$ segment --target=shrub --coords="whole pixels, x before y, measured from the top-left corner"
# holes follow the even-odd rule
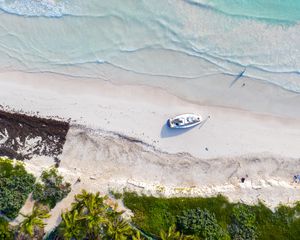
[[[241,204],[237,204],[233,209],[232,223],[229,226],[229,231],[230,235],[233,240],[254,240],[257,238],[256,233],[256,227],[255,223],[256,221],[256,217],[249,207],[246,206]]]
[[[48,205],[51,209],[55,207],[56,203],[60,201],[68,195],[68,194],[71,190],[70,183],[63,182],[63,178],[62,176],[58,174],[57,169],[53,168],[49,170],[43,171],[41,178],[42,183],[38,183],[34,186],[33,193],[33,199],[45,205]]]
[[[216,219],[214,214],[205,209],[203,210],[199,208],[195,209],[192,209],[184,211],[181,215],[177,216],[177,221],[179,229],[180,230],[184,233],[190,234],[194,234],[205,239],[212,240],[229,239],[228,235],[227,234],[218,223]]]
[[[29,194],[32,190],[35,182],[35,177],[31,174],[27,173],[23,165],[18,162],[14,165],[12,160],[0,158],[0,197],[1,195],[0,202],[0,212],[5,215],[9,218],[15,218],[18,214],[19,211],[24,204]]]
[[[111,190],[110,189],[109,193],[111,196],[118,200],[119,198],[120,200],[123,196],[124,195],[120,192],[115,191]]]
[[[4,219],[0,217],[0,239],[7,240],[12,240],[13,238],[13,234],[10,228],[9,229],[9,225],[8,222]]]

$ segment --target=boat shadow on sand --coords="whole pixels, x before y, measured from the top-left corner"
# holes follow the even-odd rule
[[[199,125],[197,125],[193,127],[181,129],[171,128],[169,126],[167,121],[163,126],[161,130],[160,136],[162,137],[160,138],[166,138],[178,136],[183,134],[195,128],[199,127]]]

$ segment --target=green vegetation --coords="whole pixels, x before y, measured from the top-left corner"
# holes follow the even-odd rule
[[[43,204],[48,206],[52,209],[56,204],[58,202],[65,198],[71,190],[70,183],[65,183],[63,182],[63,178],[60,174],[59,176],[57,169],[53,168],[49,169],[51,170],[46,170],[42,172],[41,179],[42,183],[38,183],[34,186],[33,195],[33,199]]]
[[[206,198],[160,198],[140,196],[134,193],[126,193],[122,194],[110,192],[116,199],[123,198],[124,204],[133,211],[134,215],[131,223],[123,219],[122,212],[118,212],[115,206],[109,206],[107,197],[101,197],[99,193],[93,194],[82,190],[81,194],[76,195],[70,211],[62,213],[62,220],[58,228],[49,235],[47,239],[66,240],[92,239],[137,240],[147,239],[149,236],[163,240],[286,240],[284,239],[295,240],[300,239],[300,202],[291,207],[280,206],[273,211],[261,203],[251,206],[239,203],[230,203],[225,197],[221,196]],[[41,176],[41,183],[34,184],[35,180],[34,176],[26,172],[22,163],[0,158],[0,215],[0,240],[5,239],[9,240],[16,239],[42,239],[44,235],[44,219],[49,217],[49,209],[54,207],[58,201],[62,200],[71,190],[69,183],[65,183],[63,177],[59,175],[56,169],[52,168],[43,172]],[[23,215],[24,219],[17,227],[10,226],[8,220],[16,217],[28,196],[33,190],[33,197],[37,202],[31,214]]]
[[[0,213],[4,217],[0,217],[0,240],[21,239],[27,240],[28,239],[42,239],[44,234],[44,219],[49,217],[49,207],[54,207],[56,203],[64,198],[70,191],[70,183],[63,183],[63,177],[58,174],[56,169],[52,169],[43,172],[41,177],[44,184],[35,184],[35,177],[31,174],[27,173],[22,163],[20,162],[2,158],[0,158]],[[18,215],[21,208],[24,204],[29,195],[34,190],[35,199],[37,202],[34,207],[32,213],[28,215],[23,215],[24,219],[18,227],[11,227],[7,220],[15,218]],[[42,204],[46,204],[48,206],[43,206]]]
[[[160,239],[163,240],[196,240],[199,239],[195,236],[191,235],[184,235],[178,231],[177,232],[176,227],[175,225],[171,225],[173,226],[169,227],[168,231],[166,232],[163,230],[160,231]]]
[[[137,229],[131,225],[128,221],[124,220],[122,216],[123,212],[117,211],[116,205],[110,206],[107,203],[107,197],[101,197],[98,192],[95,194],[87,192],[83,190],[82,193],[75,196],[75,200],[70,211],[62,213],[62,221],[56,230],[51,233],[46,239],[50,240],[51,239],[77,240],[81,239],[92,240],[102,239],[113,240],[143,240],[147,238]],[[187,240],[198,239],[192,236],[186,236],[176,230],[175,226],[171,226],[166,232],[162,230],[160,233],[162,240]]]
[[[123,196],[124,195],[120,192],[115,191],[111,190],[110,189],[109,193],[113,198],[117,199],[117,200],[122,198]]]
[[[13,238],[13,232],[9,226],[9,224],[5,219],[0,217],[0,239],[7,240],[12,240]]]
[[[249,207],[241,204],[237,204],[233,209],[232,217],[232,221],[230,225],[229,224],[229,229],[230,235],[233,240],[246,239],[257,239],[256,232],[256,216],[251,210]]]
[[[15,239],[20,240],[33,240],[31,239],[39,240],[43,239],[44,233],[44,228],[45,224],[43,221],[43,219],[50,217],[48,209],[41,205],[35,205],[31,214],[25,215],[21,214],[24,218],[22,222],[17,226],[13,227],[8,225],[10,224],[5,220],[6,219],[0,218],[0,240],[11,240]]]
[[[227,224],[230,220],[230,214],[232,210],[232,207],[225,197],[221,196],[210,198],[157,198],[153,197],[139,196],[134,193],[124,193],[124,204],[134,212],[134,216],[133,220],[135,224],[146,232],[155,236],[159,236],[160,230],[168,231],[168,228],[174,224],[178,225],[177,222],[177,216],[182,215],[185,210],[200,208],[202,209],[206,209],[210,212],[215,214],[216,219],[218,223],[221,227],[226,229]]]
[[[48,209],[40,205],[36,204],[33,209],[31,214],[25,215],[21,214],[24,218],[23,220],[18,227],[17,231],[18,230],[16,235],[21,239],[33,239],[33,237],[36,239],[42,239],[44,235],[44,228],[45,224],[43,220],[50,217],[50,215]]]
[[[197,209],[190,209],[183,211],[183,213],[177,217],[177,223],[179,227],[184,233],[191,234],[201,237],[201,238],[215,240],[229,239],[228,235],[222,228],[218,223],[216,219],[214,214],[205,209],[203,210],[199,208],[195,208]]]
[[[220,234],[220,227],[222,231],[222,237],[217,239],[230,239],[238,240],[242,239],[251,240],[287,240],[285,239],[294,240],[299,239],[300,233],[300,202],[293,207],[279,206],[274,212],[261,203],[254,206],[248,206],[244,204],[239,204],[231,203],[224,197],[220,196],[209,198],[159,198],[143,196],[139,196],[134,193],[124,193],[124,204],[134,212],[133,223],[148,234],[159,238],[161,231],[167,232],[170,226],[175,225],[177,230],[186,234],[194,234],[200,237],[200,239],[214,239],[215,233]],[[210,232],[214,233],[211,238]]]
[[[58,229],[59,235],[63,237],[63,239],[101,239],[105,238],[110,239],[127,239],[131,234],[132,236],[133,231],[128,222],[123,220],[121,217],[122,212],[118,212],[116,211],[105,203],[106,197],[100,197],[99,193],[93,194],[82,190],[82,193],[75,196],[75,201],[72,205],[71,210],[62,214],[62,221]]]
[[[23,165],[19,162],[13,163],[13,161],[11,160],[0,158],[0,212],[9,218],[13,219],[18,215],[19,211],[24,204],[29,194],[33,189],[35,181],[35,177],[31,174],[27,173]]]

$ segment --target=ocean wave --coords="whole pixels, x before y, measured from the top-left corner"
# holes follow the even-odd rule
[[[237,19],[230,16],[240,8],[233,9],[230,14],[219,14],[212,10],[222,7],[221,0],[179,0],[172,4],[173,0],[156,2],[149,0],[144,0],[123,2],[115,0],[110,2],[94,0],[85,2],[78,0],[63,0],[56,2],[49,0],[0,0],[0,9],[10,14],[0,14],[0,66],[18,66],[22,65],[22,69],[26,70],[60,72],[60,68],[71,66],[81,67],[88,65],[108,64],[117,68],[137,74],[163,77],[193,79],[216,73],[232,75],[238,75],[243,69],[247,69],[244,75],[263,81],[268,81],[276,84],[287,90],[300,92],[300,49],[299,24],[291,26],[272,25],[247,19],[249,13],[240,12],[246,19]],[[97,76],[97,72],[91,67],[89,77]],[[200,7],[195,8],[195,4]]]
[[[95,79],[101,79],[105,81],[111,81],[106,77],[101,75],[101,66],[110,66],[114,69],[116,69],[137,75],[143,75],[149,77],[154,77],[183,80],[195,80],[200,79],[203,77],[221,75],[227,75],[232,76],[233,79],[239,75],[244,69],[243,77],[246,78],[273,85],[287,91],[300,94],[300,77],[298,72],[272,72],[266,71],[253,67],[244,67],[240,66],[235,69],[234,72],[232,68],[227,71],[225,70],[220,71],[220,67],[216,66],[213,71],[209,72],[210,71],[199,72],[195,74],[187,73],[182,75],[174,73],[174,69],[170,72],[157,72],[147,71],[140,69],[135,65],[133,66],[108,61],[98,60],[100,61],[81,62],[63,63],[51,64],[52,68],[46,66],[37,68],[29,68],[29,66],[21,71],[35,73],[50,73],[62,75],[74,78]],[[73,69],[81,69],[81,71],[65,70],[70,68]],[[100,71],[98,71],[97,67],[100,67]],[[212,62],[213,67],[215,66]]]
[[[0,9],[4,12],[11,14],[22,16],[33,17],[37,16],[52,17],[62,17],[65,13],[65,8],[66,0],[62,1],[50,0],[0,0]]]

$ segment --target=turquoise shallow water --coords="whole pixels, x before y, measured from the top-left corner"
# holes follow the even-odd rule
[[[171,76],[184,79],[201,77],[211,74],[223,74],[235,76],[245,69],[244,75],[262,81],[277,85],[287,90],[300,93],[300,27],[299,22],[300,14],[298,1],[260,0],[223,0],[113,0],[109,1],[89,0],[61,0],[54,3],[46,0],[0,0],[0,68],[36,72],[61,72],[72,75],[76,68],[76,74],[82,76],[96,77],[103,73],[101,67],[106,65],[143,75]],[[67,71],[71,66],[73,71]]]
[[[294,0],[188,0],[190,3],[199,4],[203,7],[211,7],[212,9],[229,16],[246,17],[258,19],[267,21],[275,23],[297,23],[300,19],[300,1]]]

